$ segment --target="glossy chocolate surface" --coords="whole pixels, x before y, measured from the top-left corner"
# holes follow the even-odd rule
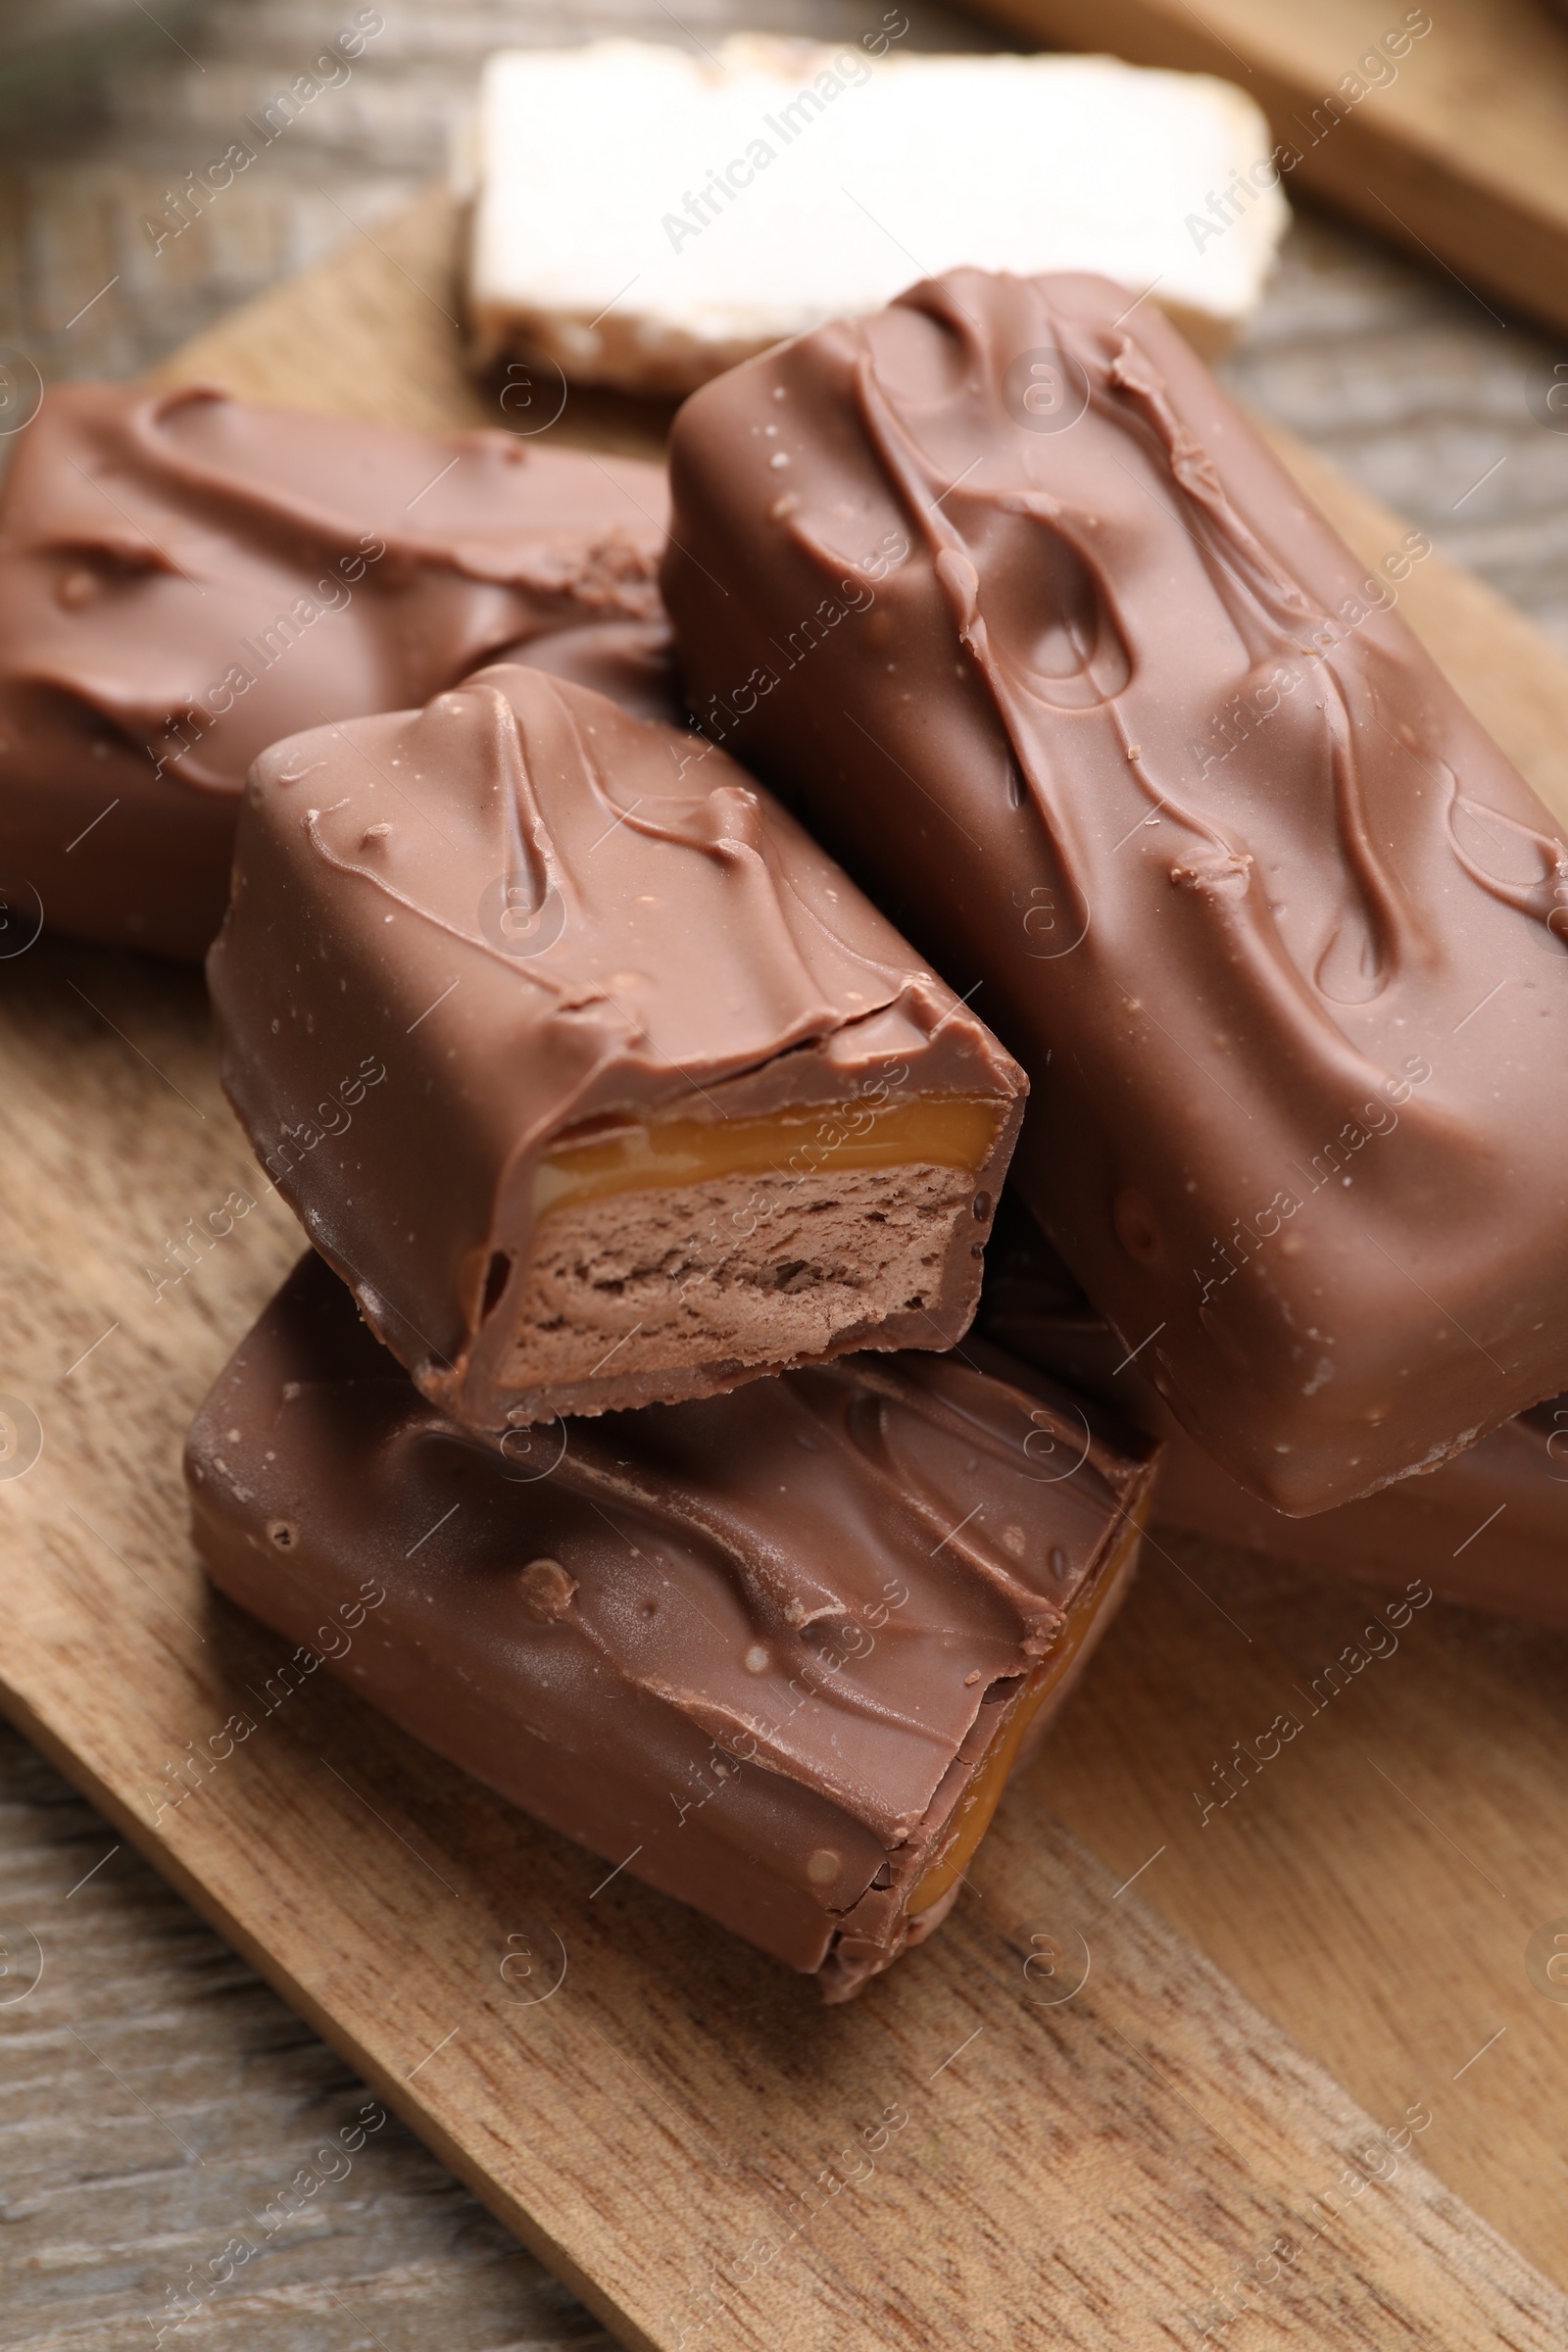
[[[1106,281],[959,273],[915,287],[880,316],[812,332],[704,387],[679,414],[672,442],[673,535],[662,577],[693,710],[792,802],[959,992],[967,991],[1032,1077],[1018,1181],[1082,1286],[1203,1448],[1261,1498],[1294,1514],[1319,1510],[1444,1458],[1568,1380],[1568,856],[1547,813],[1455,697],[1394,608],[1410,554],[1396,549],[1370,580],[1166,322]]]
[[[667,506],[661,468],[545,448],[500,431],[441,436],[248,405],[216,390],[61,384],[17,443],[0,494],[0,876],[32,885],[49,924],[74,935],[185,956],[203,954],[223,913],[239,791],[249,762],[270,743],[308,726],[422,702],[506,648],[601,620],[659,632],[655,572]]]
[[[193,1425],[186,1455],[197,1545],[220,1591],[304,1645],[337,1602],[376,1593],[341,1671],[406,1729],[565,1835],[760,1945],[843,1998],[937,1923],[954,1895],[906,1916],[982,1759],[1057,1648],[1128,1567],[1152,1449],[1097,1422],[1070,1396],[978,1344],[994,1373],[931,1354],[850,1358],[705,1401],[564,1425],[541,1454],[538,1436],[503,1452],[471,1440],[424,1400],[359,1320],[348,1293],[314,1255],[303,1261],[220,1376]]]
[[[634,716],[677,726],[683,722],[684,710],[667,619],[662,613],[652,620],[601,620],[538,636],[503,649],[492,658],[498,662],[518,662],[605,695]]]
[[[1419,1576],[1447,1600],[1568,1631],[1568,1397],[1553,1398],[1515,1417],[1432,1472],[1394,1483],[1371,1495],[1306,1518],[1287,1517],[1247,1493],[1191,1440],[1023,1212],[1004,1197],[991,1243],[978,1327],[1001,1347],[1164,1441],[1152,1515],[1170,1526],[1301,1565],[1400,1588]]]
[[[720,753],[691,763],[688,739],[541,671],[502,665],[414,710],[347,723],[274,745],[256,765],[238,837],[233,905],[209,962],[226,1090],[268,1171],[425,1395],[476,1429],[712,1393],[764,1370],[857,1348],[951,1346],[973,1315],[984,1237],[1022,1108],[1018,1067],[800,828]],[[672,1173],[571,1212],[549,1203],[572,1170],[651,1138],[682,1144]],[[954,1111],[983,1136],[966,1160],[911,1147],[892,1164],[861,1164],[881,1132]]]

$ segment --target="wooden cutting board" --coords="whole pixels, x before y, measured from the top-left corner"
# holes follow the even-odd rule
[[[178,1447],[190,1411],[300,1245],[291,1219],[255,1192],[250,1156],[220,1098],[199,977],[47,941],[0,965],[0,1096],[10,1143],[0,1172],[0,1395],[12,1399],[0,1506],[6,1599],[0,1699],[19,1724],[628,2345],[822,2352],[841,2346],[1150,2349],[1230,2322],[1238,2343],[1555,2349],[1568,2340],[1560,2119],[1568,2075],[1568,2011],[1531,1981],[1525,1946],[1568,1909],[1561,1789],[1568,1775],[1568,1644],[1428,1606],[1373,1660],[1364,1595],[1159,1536],[1139,1588],[1057,1738],[1005,1801],[960,1909],[932,1942],[847,2009],[824,2011],[808,1985],[511,1811],[321,1679],[279,1697],[280,1643],[207,1593],[185,1533]],[[433,425],[504,418],[458,364],[452,209],[434,199],[205,338],[164,371],[283,401]],[[1555,807],[1568,811],[1568,677],[1522,622],[1433,557],[1410,576],[1406,609]],[[1353,1680],[1231,1804],[1203,1817],[1216,1767],[1348,1645],[1367,1643]],[[1319,468],[1312,486],[1370,562],[1397,547],[1400,526]],[[592,447],[650,447],[660,420],[573,396],[562,425]],[[50,1960],[20,1920],[0,1924],[11,1986]],[[25,2046],[26,2006],[0,2003],[0,2041]],[[258,1730],[235,1747],[221,1727],[242,1709]],[[244,2267],[215,2294],[243,2297]]]
[[[1568,10],[1557,0],[1441,0],[1408,9],[1398,0],[1205,0],[1200,11],[1184,0],[968,0],[977,12],[1037,46],[1106,51],[1140,65],[1211,72],[1244,87],[1263,109],[1276,143],[1290,152],[1284,182],[1365,221],[1377,234],[1436,263],[1480,303],[1489,295],[1559,328],[1568,326]]]

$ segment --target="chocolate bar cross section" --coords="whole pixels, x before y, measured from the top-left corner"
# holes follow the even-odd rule
[[[916,286],[880,315],[808,333],[703,387],[678,415],[670,454],[674,519],[662,578],[693,711],[786,798],[1014,1051],[1034,1089],[1017,1163],[1020,1189],[1090,1298],[1202,1446],[1265,1502],[1306,1514],[1438,1462],[1568,1380],[1568,854],[1554,821],[1451,691],[1396,609],[1420,535],[1368,572],[1311,509],[1175,330],[1128,289],[1079,275],[1026,279],[967,270]]]
[[[978,1295],[982,1244],[1023,1107],[1022,1072],[790,817],[720,754],[693,762],[690,739],[563,679],[501,665],[413,710],[286,740],[257,762],[238,837],[233,906],[209,963],[227,1091],[269,1173],[426,1396],[480,1431],[711,1393],[770,1369],[864,1348],[947,1347],[963,1334]]]
[[[848,1357],[710,1399],[564,1424],[495,1449],[428,1404],[360,1322],[349,1295],[318,1257],[304,1260],[225,1368],[193,1424],[186,1454],[196,1544],[218,1588],[318,1662],[343,1646],[319,1631],[345,1606],[358,1630],[340,1672],[400,1726],[555,1829],[816,1979],[829,2001],[845,1999],[947,1915],[1012,1766],[1031,1750],[1101,1633],[1131,1576],[1155,1449],[978,1342],[976,1363],[926,1354]]]

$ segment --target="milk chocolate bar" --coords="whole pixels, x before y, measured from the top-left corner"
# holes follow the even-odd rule
[[[252,406],[206,387],[154,393],[105,384],[52,386],[35,420],[17,440],[0,499],[0,874],[31,883],[51,927],[100,941],[200,956],[223,913],[239,791],[249,763],[266,745],[308,726],[423,701],[509,647],[599,623],[659,628],[655,571],[667,507],[662,471],[652,466],[550,450],[501,431],[442,436]]]
[[[1300,495],[1174,330],[1127,290],[1099,279],[956,273],[913,288],[877,317],[819,329],[705,386],[677,417],[672,450],[673,524],[662,577],[693,711],[783,793],[1020,1058],[1034,1086],[1018,1165],[1024,1195],[1097,1307],[1205,1450],[1261,1499],[1294,1514],[1321,1509],[1441,1461],[1568,1380],[1568,857],[1553,820],[1455,697],[1394,608],[1408,553],[1368,574]]]
[[[1190,1439],[1046,1242],[1004,1194],[990,1246],[977,1328],[1016,1357],[1084,1394],[1164,1442],[1152,1515],[1172,1527],[1301,1565],[1400,1589],[1417,1576],[1446,1600],[1568,1631],[1568,1397],[1554,1397],[1515,1417],[1432,1472],[1393,1483],[1373,1494],[1305,1518],[1287,1517],[1247,1493]]]
[[[256,764],[236,844],[234,903],[209,962],[226,1089],[269,1172],[427,1397],[479,1430],[712,1393],[762,1371],[863,1348],[949,1347],[972,1317],[989,1216],[1022,1113],[1018,1067],[790,818],[719,753],[690,771],[686,739],[565,680],[501,665],[416,710],[350,722],[274,745]]]
[[[309,1646],[335,1606],[373,1598],[341,1672],[405,1730],[578,1843],[817,1979],[827,2000],[844,2000],[946,1916],[1006,1779],[1079,1671],[1131,1575],[1153,1450],[980,1344],[988,1369],[930,1354],[848,1358],[711,1399],[564,1426],[540,1459],[538,1435],[499,1450],[463,1432],[420,1396],[360,1322],[349,1296],[318,1258],[305,1260],[240,1347],[194,1421],[186,1455],[196,1544],[218,1588],[291,1642]]]

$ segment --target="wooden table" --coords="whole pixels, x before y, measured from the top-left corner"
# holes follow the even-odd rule
[[[828,2299],[853,2291],[858,2232],[906,2247],[912,2270],[985,2247],[992,2307],[906,2341],[1034,2342],[1049,2310],[1063,2343],[1183,2342],[1237,2260],[1250,2268],[1251,2340],[1332,2344],[1561,2342],[1563,2316],[1486,2225],[1559,2281],[1565,2015],[1525,1978],[1525,1940],[1568,1906],[1561,1810],[1568,1644],[1431,1608],[1246,1796],[1200,1829],[1192,1791],[1366,1622],[1352,1590],[1163,1542],[1095,1675],[986,1853],[979,1900],[932,1949],[954,2029],[942,2047],[908,2046],[932,2020],[929,1982],[892,1986],[852,2043],[788,2002],[794,2036],[838,2060],[851,2104],[894,2064],[916,2084],[893,2172],[826,2221],[798,2256]],[[0,1905],[23,1987],[35,1936],[46,1962],[37,1987],[0,2011],[6,2232],[0,2236],[0,2343],[110,2352],[144,2341],[166,2285],[270,2200],[370,2096],[88,1809],[7,1734],[0,1747]],[[1306,230],[1234,372],[1248,390],[1459,540],[1559,630],[1566,614],[1564,445],[1533,424],[1522,392],[1539,346],[1470,320],[1443,291],[1337,234]],[[220,2349],[439,2344],[453,2352],[607,2339],[392,2122],[268,2241],[266,2262],[212,2304],[199,2335]],[[134,965],[68,955],[12,976],[3,1009],[42,1103],[52,1055],[69,1049],[157,1217],[175,1210],[128,1119],[143,1052],[208,1115],[184,1161],[186,1192],[244,1164],[214,1100],[199,993],[138,978]],[[769,2152],[748,2106],[748,2069],[765,2060],[750,2024],[770,1973],[721,1954],[713,2081],[683,2078],[677,2045],[598,2010],[630,2145],[675,2148],[719,2206],[740,2170],[762,2202],[794,2190],[800,2144]],[[12,1342],[67,1326],[88,1348],[127,1275],[102,1258],[117,1218],[115,1170],[80,1165],[45,1121],[32,1136],[47,1202],[13,1188],[2,1238],[24,1292]],[[132,1380],[201,1384],[292,1244],[281,1217],[182,1300],[180,1338],[137,1332]],[[1259,2277],[1281,2206],[1315,2227],[1349,2150],[1411,2109],[1429,2118],[1390,2185],[1367,2191],[1277,2282]],[[1040,2130],[1044,2099],[1060,2154],[1059,2197],[944,2212],[974,2144]],[[107,1350],[84,1365],[69,1444],[94,1476],[126,1475],[125,1373]],[[365,2054],[386,2067],[388,2029],[408,2026],[401,2095],[440,2145],[452,2123],[416,1991],[399,2021],[395,1967]],[[1022,2009],[1018,1982],[1042,1900],[1053,1932],[1091,1947],[1092,1990],[1054,2015]],[[1544,760],[1565,711],[1482,600],[1474,614],[1497,647],[1494,724],[1527,724]],[[1124,2301],[1106,2314],[1074,2275],[1087,2242],[1120,2248]],[[704,2219],[654,2198],[606,2227],[703,2235]],[[438,1774],[413,1793],[430,1824],[474,1826],[467,1798]],[[621,1930],[684,1939],[682,1916],[633,1890]],[[74,1489],[89,1534],[65,1530],[74,1579],[92,1582],[97,1506]],[[168,1607],[161,1555],[130,1548],[122,1564],[151,1584],[150,1622]],[[29,235],[59,227],[43,164],[32,183]],[[124,1039],[65,1004],[70,978],[112,1014]],[[100,1649],[73,1671],[111,1670],[122,1629],[107,1616]],[[386,1920],[386,1949],[418,1954],[420,1923]],[[541,1839],[536,1868],[569,1883],[571,1850]],[[297,1732],[334,1754],[329,1698]],[[150,1514],[171,1499],[163,1459],[148,1466]],[[95,171],[147,172],[99,142]],[[247,1639],[237,1620],[220,1629],[227,1660]],[[274,40],[284,11],[246,12]],[[397,402],[452,395],[403,382]]]

